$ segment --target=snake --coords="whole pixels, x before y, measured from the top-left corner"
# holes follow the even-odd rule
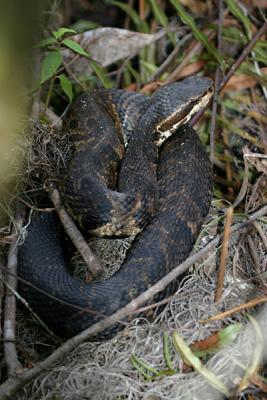
[[[21,280],[19,291],[31,307],[53,332],[62,337],[70,337],[91,326],[105,317],[111,315],[141,294],[189,256],[209,209],[212,195],[212,177],[211,164],[195,131],[188,123],[192,115],[208,104],[213,92],[213,84],[209,78],[195,76],[161,87],[151,96],[126,90],[106,89],[96,89],[83,93],[74,100],[66,117],[65,128],[74,144],[72,157],[59,181],[65,207],[87,235],[114,237],[136,236],[119,271],[106,280],[96,280],[88,284],[72,274],[68,268],[72,247],[67,239],[56,212],[37,212],[29,224],[26,237],[19,249],[18,262],[18,275]],[[173,294],[177,288],[177,281],[173,281],[165,290],[153,298],[151,302]],[[103,337],[111,335],[120,328],[116,326],[104,332]]]

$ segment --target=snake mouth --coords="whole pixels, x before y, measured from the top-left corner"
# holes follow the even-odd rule
[[[193,115],[206,106],[209,102],[214,92],[213,87],[212,87],[200,98],[190,100],[190,101],[174,112],[168,117],[162,121],[157,125],[156,130],[159,135],[158,140],[154,143],[159,147],[163,144],[165,140],[169,138],[176,129],[180,126],[187,123]]]

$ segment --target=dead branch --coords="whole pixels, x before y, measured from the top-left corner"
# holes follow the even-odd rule
[[[13,398],[14,394],[32,380],[39,376],[43,371],[49,368],[67,353],[91,337],[96,335],[111,326],[117,323],[133,313],[136,309],[146,302],[156,294],[161,291],[174,280],[183,273],[194,263],[198,261],[210,251],[215,245],[216,247],[222,238],[222,235],[218,235],[212,240],[206,246],[196,253],[191,256],[142,294],[112,315],[98,322],[72,338],[68,340],[43,361],[39,363],[33,368],[31,370],[27,370],[19,376],[13,377],[3,383],[0,387],[0,396],[1,400],[9,400]],[[252,214],[244,221],[233,226],[232,225],[231,234],[247,226],[259,218],[267,214],[267,206],[264,207]]]
[[[60,194],[57,189],[53,189],[50,195],[50,197],[54,205],[59,217],[62,224],[66,232],[72,241],[74,245],[82,257],[86,264],[93,277],[97,277],[103,272],[102,268],[96,259],[93,253],[80,232],[72,219],[62,204]]]
[[[7,271],[11,273],[7,275],[6,279],[7,283],[6,292],[4,314],[4,355],[9,377],[13,377],[22,372],[22,367],[18,359],[17,354],[15,340],[16,342],[16,334],[15,330],[16,324],[16,298],[13,292],[17,287],[17,270],[18,252],[17,233],[22,230],[25,212],[25,206],[22,210],[18,211],[13,225],[12,232],[13,239],[9,247],[7,263]],[[8,288],[12,288],[12,291]]]
[[[215,302],[218,302],[221,298],[223,288],[224,284],[225,270],[226,270],[227,258],[229,242],[231,232],[231,228],[233,213],[233,207],[229,207],[226,214],[224,231],[223,236],[222,250],[221,254],[219,270],[218,272],[217,285],[215,295]]]
[[[237,312],[243,311],[243,310],[247,309],[252,308],[260,304],[267,302],[267,296],[265,296],[263,297],[254,299],[246,303],[240,305],[231,309],[216,315],[207,319],[197,321],[200,323],[204,323],[213,321],[217,320],[221,320]]]

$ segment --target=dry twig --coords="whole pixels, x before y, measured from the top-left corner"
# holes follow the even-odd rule
[[[217,284],[215,295],[215,302],[218,302],[221,298],[224,283],[224,279],[227,261],[227,258],[229,242],[231,232],[231,228],[233,213],[233,207],[229,207],[226,214],[225,224],[223,238],[222,249],[221,253],[220,264],[218,273]]]
[[[82,235],[73,221],[61,203],[61,199],[59,191],[57,189],[53,189],[50,195],[50,197],[54,205],[59,217],[62,224],[66,232],[72,241],[78,251],[82,257],[93,277],[97,277],[103,272],[101,267]]]
[[[263,297],[254,299],[248,302],[221,313],[207,319],[197,321],[200,323],[205,323],[217,320],[221,320],[237,312],[239,312],[249,308],[252,308],[260,304],[267,302],[267,296],[265,296]]]
[[[7,266],[7,272],[10,272],[6,278],[7,283],[4,314],[4,355],[9,377],[13,377],[22,372],[22,367],[18,359],[15,342],[16,338],[15,328],[16,324],[16,299],[12,290],[16,290],[17,286],[17,277],[16,279],[17,271],[18,252],[17,233],[22,229],[23,225],[25,210],[25,206],[22,210],[18,211],[13,225],[12,232],[13,239],[9,247]],[[13,289],[9,290],[9,285]]]

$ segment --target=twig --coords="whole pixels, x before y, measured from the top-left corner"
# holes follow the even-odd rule
[[[221,313],[207,319],[197,321],[200,323],[206,323],[211,321],[220,320],[224,319],[224,318],[229,316],[237,312],[239,312],[245,309],[252,308],[260,304],[267,302],[267,296],[265,296],[263,297],[254,299],[248,302]]]
[[[171,72],[164,82],[164,84],[167,84],[175,82],[179,77],[180,73],[184,67],[188,64],[189,60],[195,55],[199,53],[200,53],[203,48],[203,46],[201,42],[196,42],[196,44],[195,45],[183,59],[181,63],[175,68],[173,72]]]
[[[221,253],[220,263],[217,280],[217,285],[215,295],[215,302],[218,302],[221,298],[224,283],[224,279],[227,261],[228,248],[231,231],[231,227],[233,214],[233,207],[229,207],[226,214],[224,231],[223,236],[222,250]]]
[[[173,50],[168,56],[164,62],[159,66],[155,72],[154,72],[146,83],[147,84],[153,82],[161,76],[171,65],[172,64],[179,53],[180,49],[188,40],[192,35],[192,33],[190,33],[185,36],[178,42]]]
[[[66,232],[79,252],[86,264],[93,277],[96,277],[103,273],[102,267],[100,265],[97,261],[93,253],[75,224],[61,203],[61,199],[60,194],[58,190],[54,188],[50,195],[51,200],[53,203],[57,212],[61,222]]]
[[[252,238],[251,235],[247,235],[247,240],[250,253],[252,259],[256,269],[257,273],[260,273],[261,269],[261,262],[260,257],[258,253],[258,250],[255,243]]]
[[[16,377],[9,379],[0,386],[0,400],[9,400],[14,398],[14,394],[29,382],[39,376],[44,370],[49,368],[67,353],[72,350],[80,344],[111,326],[126,318],[127,316],[132,314],[136,309],[146,302],[157,293],[160,292],[175,279],[182,274],[195,262],[204,256],[215,246],[220,242],[222,235],[218,235],[201,250],[191,256],[181,264],[168,273],[167,275],[135,299],[112,315],[98,322],[72,338],[68,340],[43,361],[39,363],[33,368]],[[267,214],[267,206],[265,206],[249,216],[247,220],[237,224],[232,227],[232,233],[241,229],[253,222],[257,219]]]
[[[260,224],[256,221],[255,221],[253,225],[254,225],[254,226],[261,238],[265,246],[265,247],[267,251],[267,238],[265,233]]]
[[[267,21],[266,21],[243,50],[239,57],[238,58],[232,65],[222,80],[219,87],[219,92],[221,91],[240,66],[245,59],[249,54],[252,49],[260,38],[267,30]],[[208,105],[202,109],[197,113],[195,115],[191,120],[190,125],[194,126],[196,123],[201,117],[209,105]]]
[[[260,38],[267,30],[267,21],[265,21],[265,22],[262,26],[256,33],[251,40],[243,50],[239,57],[238,58],[233,64],[230,68],[228,72],[224,77],[220,85],[220,91],[224,88],[227,83],[237,70],[249,54]]]
[[[248,161],[244,156],[244,174],[242,184],[239,192],[232,206],[234,208],[238,206],[244,198],[247,192],[248,185],[249,179],[249,166]]]
[[[59,339],[38,316],[29,305],[25,299],[19,295],[18,291],[13,289],[7,282],[0,274],[0,278],[1,282],[3,282],[7,289],[9,289],[16,298],[19,301],[24,305],[33,316],[34,318],[50,336],[58,342]],[[12,274],[11,272],[7,271],[7,268],[2,265],[1,260],[0,263],[0,270],[3,271],[8,275],[18,279],[20,282],[22,278],[17,277],[16,274]],[[13,340],[8,340],[11,341]]]
[[[9,378],[12,377],[22,372],[22,367],[18,359],[15,342],[16,338],[15,325],[16,327],[16,298],[11,290],[7,286],[6,291],[4,314],[4,356]],[[12,230],[12,234],[14,237],[9,247],[7,263],[7,271],[11,273],[7,275],[6,280],[8,285],[15,291],[17,287],[17,277],[16,279],[17,272],[18,250],[17,236],[16,233],[22,229],[25,212],[25,207],[22,209],[17,211],[17,215],[16,215]]]

